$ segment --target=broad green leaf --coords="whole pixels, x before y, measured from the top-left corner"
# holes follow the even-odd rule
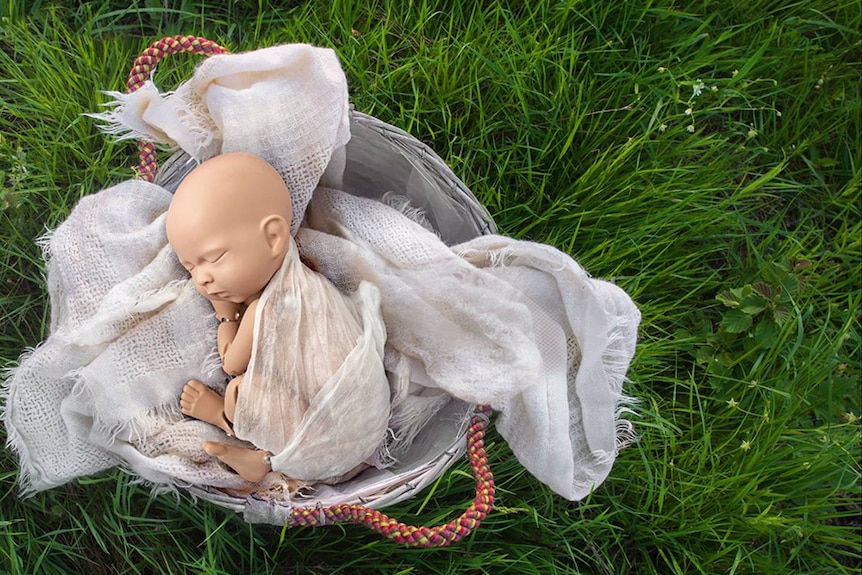
[[[715,354],[714,349],[709,346],[702,346],[698,348],[695,357],[697,363],[702,364],[708,364],[713,358]]]
[[[769,284],[765,282],[760,281],[754,283],[753,286],[756,292],[769,300],[772,300],[774,292],[772,288]]]
[[[788,295],[795,296],[798,290],[799,286],[799,281],[797,277],[791,274],[787,274],[784,278],[782,278],[781,284]]]
[[[783,306],[779,306],[774,309],[772,314],[775,322],[780,326],[784,324],[790,316],[790,311],[787,307]]]
[[[773,285],[780,284],[789,271],[789,267],[783,262],[769,262],[763,265],[761,273],[762,276],[765,281]]]
[[[731,290],[723,291],[716,295],[716,300],[722,303],[727,307],[733,308],[737,308],[739,304],[740,297]]]
[[[770,302],[764,297],[755,293],[752,293],[744,298],[740,303],[739,310],[752,316],[757,314],[766,309]]]
[[[757,345],[763,347],[772,347],[778,334],[778,325],[770,319],[765,319],[757,323],[754,332],[754,338]]]
[[[741,333],[748,329],[752,323],[752,318],[749,314],[737,309],[732,309],[725,314],[720,325],[723,330],[730,333]]]

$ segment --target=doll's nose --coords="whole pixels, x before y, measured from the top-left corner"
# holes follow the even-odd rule
[[[194,282],[199,285],[204,286],[212,282],[213,279],[211,273],[204,269],[203,270],[201,265],[194,269]]]

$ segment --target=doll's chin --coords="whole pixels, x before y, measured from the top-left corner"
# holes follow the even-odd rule
[[[245,299],[240,297],[221,293],[217,294],[207,295],[207,299],[214,302],[228,302],[238,304],[244,303]]]

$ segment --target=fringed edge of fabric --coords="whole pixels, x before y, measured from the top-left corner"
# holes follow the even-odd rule
[[[205,331],[206,345],[212,350],[203,360],[199,369],[202,375],[208,379],[212,379],[218,374],[224,376],[223,379],[228,375],[224,372],[221,357],[218,352],[217,335],[217,329],[213,329]],[[221,392],[224,390],[224,385],[217,386]],[[209,318],[210,316],[207,312],[206,317]]]
[[[416,408],[411,401],[400,402],[390,414],[384,439],[369,461],[373,465],[379,469],[389,468],[399,463],[398,454],[408,451],[416,438],[422,430],[440,410],[448,404],[453,398],[448,394],[442,394],[421,398],[425,400],[422,407]]]
[[[394,466],[398,463],[398,459],[393,455],[390,449],[391,444],[395,435],[394,431],[391,427],[387,427],[384,438],[373,454],[367,461],[371,465],[378,469],[383,469]]]
[[[117,141],[133,140],[163,145],[170,151],[175,151],[181,148],[198,161],[202,161],[214,152],[212,148],[216,140],[217,128],[199,100],[187,84],[182,84],[174,91],[160,92],[152,81],[148,80],[134,92],[102,91],[111,99],[101,105],[105,110],[101,112],[85,113],[81,115],[98,120],[97,128]],[[173,116],[181,131],[172,135],[156,128],[143,117],[151,107],[155,109],[157,114]]]
[[[381,198],[382,203],[392,208],[413,222],[418,224],[439,238],[440,234],[436,231],[426,216],[425,210],[411,204],[411,200],[406,196],[392,191],[384,192]]]
[[[624,350],[625,340],[619,329],[625,322],[621,319],[616,322],[612,323],[609,331],[614,334],[610,337],[602,355],[602,363],[605,367],[609,380],[614,383],[611,391],[614,395],[615,405],[614,417],[616,442],[614,457],[624,448],[638,441],[640,437],[634,429],[634,423],[622,417],[627,414],[637,417],[638,413],[636,407],[639,403],[638,399],[623,392],[624,383],[631,381],[626,376],[633,356],[627,360],[619,359],[630,355]]]
[[[177,400],[175,404],[170,402],[150,408],[122,422],[114,423],[107,422],[93,414],[91,416],[93,420],[92,429],[94,433],[107,443],[103,446],[106,450],[110,444],[119,441],[132,443],[137,442],[143,442],[157,431],[156,421],[165,422],[172,422],[181,421],[183,417]],[[71,378],[74,382],[72,389],[69,396],[78,400],[84,405],[93,405],[91,394],[83,377],[84,368],[79,368],[68,373],[66,377]]]
[[[35,240],[35,244],[40,250],[42,254],[42,259],[46,267],[51,261],[53,253],[51,246],[53,241],[55,230],[46,228],[45,232]]]
[[[34,470],[32,459],[23,439],[15,426],[10,424],[10,402],[13,398],[15,390],[13,380],[19,367],[38,349],[30,346],[20,355],[16,366],[5,368],[1,371],[2,383],[0,387],[0,418],[3,422],[6,429],[6,447],[16,454],[19,460],[19,470],[18,481],[19,489],[18,494],[22,499],[31,497],[42,490],[35,486],[33,474]]]
[[[102,112],[83,113],[83,116],[89,117],[101,122],[96,127],[102,132],[113,137],[115,141],[135,140],[156,143],[162,143],[167,139],[165,134],[146,129],[147,124],[142,120],[142,111],[150,100],[162,96],[151,80],[147,82],[133,93],[125,93],[117,91],[104,91],[100,92],[111,99],[100,105],[106,110]]]

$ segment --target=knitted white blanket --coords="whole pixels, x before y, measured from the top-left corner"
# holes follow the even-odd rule
[[[581,499],[606,478],[621,443],[632,437],[631,426],[619,417],[627,408],[621,385],[634,352],[639,313],[627,294],[611,284],[591,279],[572,259],[551,247],[486,235],[451,249],[413,220],[383,204],[315,186],[334,153],[349,139],[346,81],[332,51],[293,45],[228,56],[212,56],[174,94],[164,96],[151,85],[130,96],[117,95],[117,106],[106,116],[129,135],[183,148],[200,161],[226,150],[255,152],[278,168],[292,193],[295,210],[294,228],[301,256],[347,293],[363,279],[378,286],[387,334],[385,361],[393,391],[392,428],[417,426],[407,415],[408,397],[433,397],[435,389],[498,410],[497,428],[529,471],[568,499]],[[85,198],[45,242],[52,322],[47,340],[25,355],[3,384],[2,396],[9,446],[19,454],[23,491],[31,493],[118,465],[155,484],[249,488],[248,484],[200,449],[203,440],[226,440],[218,428],[182,417],[177,401],[184,382],[195,377],[219,390],[224,382],[215,351],[215,324],[209,304],[198,295],[164,238],[164,216],[171,194],[156,185],[131,180]],[[298,227],[312,198],[306,226]]]

